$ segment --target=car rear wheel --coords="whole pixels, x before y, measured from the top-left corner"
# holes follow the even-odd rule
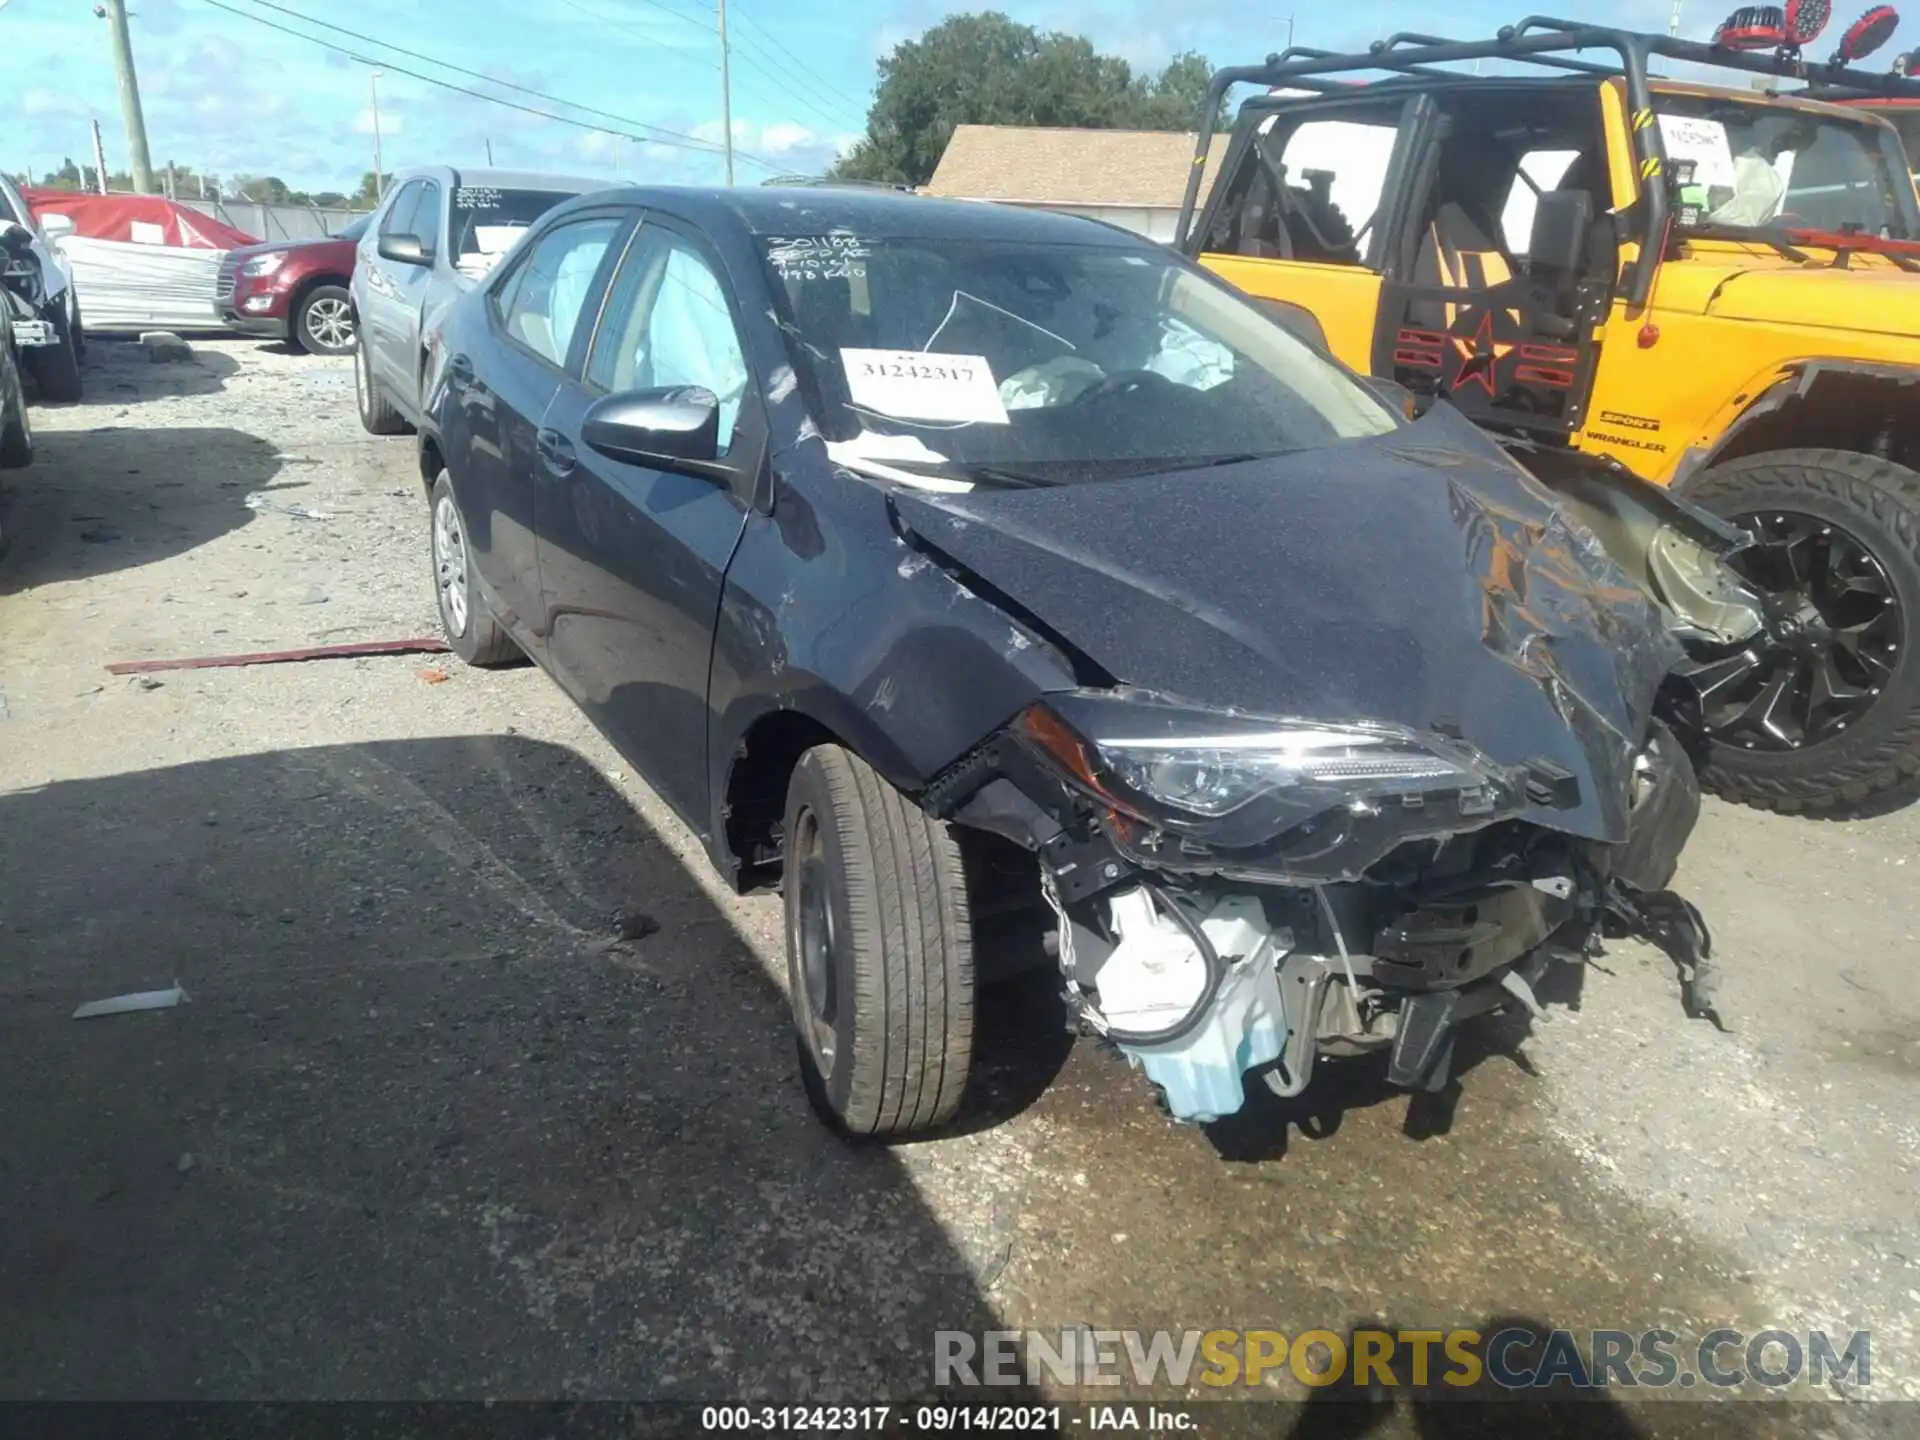
[[[449,646],[465,663],[480,668],[493,668],[514,663],[522,657],[515,642],[488,610],[474,582],[466,528],[447,473],[442,470],[431,493],[431,558],[439,617]]]
[[[385,398],[372,374],[366,345],[355,345],[354,350],[356,358],[354,367],[358,412],[364,430],[376,435],[396,435],[405,432],[406,423],[399,413]]]
[[[783,879],[790,995],[803,1081],[813,1107],[832,1128],[852,1138],[900,1136],[940,1126],[957,1112],[972,1062],[975,958],[962,855],[951,830],[928,817],[862,760],[837,745],[822,745],[804,754],[790,781],[786,811]]]
[[[1703,751],[1702,786],[1730,800],[1781,811],[1844,812],[1920,796],[1920,645],[1913,629],[1920,612],[1920,472],[1870,455],[1807,448],[1762,453],[1708,469],[1686,488],[1686,497],[1754,534],[1757,543],[1733,561],[1766,602],[1766,629],[1752,644],[1691,662],[1682,673],[1690,687],[1693,724]]]
[[[46,400],[64,403],[78,402],[82,397],[82,383],[78,345],[64,305],[48,316],[58,338],[54,345],[35,347],[25,352],[42,396]]]
[[[0,468],[19,468],[31,463],[34,451],[30,417],[16,367],[8,370],[6,377],[8,393],[0,394]]]
[[[300,303],[295,316],[295,339],[310,355],[337,356],[349,353],[354,347],[354,328],[348,292],[338,285],[321,285],[309,292]]]

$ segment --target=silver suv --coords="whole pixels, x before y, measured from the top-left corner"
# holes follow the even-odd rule
[[[444,166],[413,169],[399,174],[359,243],[349,294],[357,327],[356,390],[362,426],[374,434],[396,434],[422,420],[427,338],[443,309],[479,282],[525,230],[553,206],[573,196],[608,187],[607,182],[562,175],[489,169],[459,170]]]

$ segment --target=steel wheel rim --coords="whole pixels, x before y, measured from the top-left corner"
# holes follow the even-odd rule
[[[451,633],[457,637],[466,634],[470,608],[468,591],[467,552],[459,515],[451,497],[442,497],[435,505],[433,533],[433,549],[441,607]]]
[[[308,335],[323,347],[342,348],[353,340],[353,331],[348,306],[344,301],[329,296],[308,303],[305,322]]]
[[[1766,629],[1746,647],[1685,666],[1680,673],[1692,689],[1699,729],[1717,744],[1753,752],[1792,753],[1832,740],[1854,728],[1874,706],[1899,665],[1907,639],[1905,614],[1884,563],[1865,543],[1845,527],[1808,514],[1771,510],[1734,515],[1729,521],[1753,534],[1757,542],[1733,562],[1766,602]]]
[[[834,959],[835,935],[828,869],[818,819],[810,809],[801,809],[790,843],[794,848],[798,886],[790,928],[789,943],[794,959],[795,1008],[800,1016],[802,1033],[822,1077],[831,1077],[837,1056],[838,987]]]

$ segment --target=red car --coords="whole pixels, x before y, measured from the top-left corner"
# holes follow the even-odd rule
[[[219,269],[215,287],[215,308],[224,326],[242,333],[294,341],[312,355],[343,355],[354,350],[355,336],[348,289],[354,266],[357,242],[369,223],[364,217],[330,237],[317,240],[265,243],[230,250]]]

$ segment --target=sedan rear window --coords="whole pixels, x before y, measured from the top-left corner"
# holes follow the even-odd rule
[[[1171,253],[1141,248],[813,235],[766,238],[762,243],[767,275],[780,301],[792,360],[821,430],[838,455],[925,467],[988,483],[1053,483],[1190,468],[1386,433],[1398,424],[1395,414],[1341,368]]]

